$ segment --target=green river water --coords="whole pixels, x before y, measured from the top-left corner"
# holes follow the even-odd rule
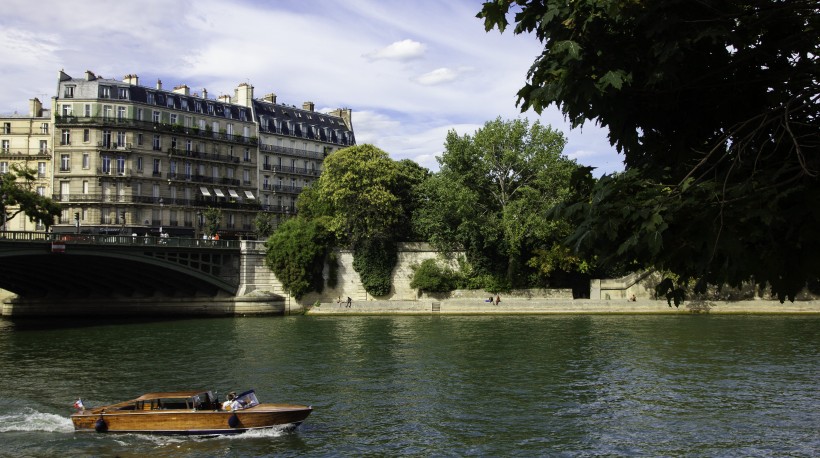
[[[0,321],[0,455],[5,456],[555,456],[820,456],[820,318],[811,316],[592,316],[423,316],[289,317],[92,321]],[[129,399],[146,392],[210,388],[223,393],[254,388],[261,401],[311,404],[315,410],[305,423],[293,432],[274,430],[214,438],[74,433],[69,417],[75,398],[82,397],[88,407]]]

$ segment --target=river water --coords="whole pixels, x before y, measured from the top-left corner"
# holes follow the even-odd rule
[[[649,456],[820,456],[820,318],[808,316],[618,316],[273,317],[190,319],[155,321],[0,321],[0,456],[548,456],[644,455]],[[87,406],[130,399],[145,392],[196,389],[218,389],[219,393],[254,388],[261,401],[311,404],[315,410],[305,423],[293,432],[275,431],[211,438],[74,433],[69,417],[75,399],[82,396]]]

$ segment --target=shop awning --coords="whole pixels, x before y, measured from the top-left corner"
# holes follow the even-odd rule
[[[239,196],[236,191],[232,189],[228,189],[228,192],[231,197],[235,198],[239,198]]]
[[[214,192],[217,197],[225,197],[221,189],[215,188],[214,187]]]
[[[245,190],[247,191],[244,191],[248,199],[255,199],[255,198],[251,191]]]
[[[201,192],[203,196],[210,197],[210,195],[209,190],[205,187],[200,187]]]

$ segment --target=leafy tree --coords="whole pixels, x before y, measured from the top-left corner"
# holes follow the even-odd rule
[[[32,223],[41,222],[47,230],[53,224],[54,218],[61,214],[61,207],[50,198],[40,195],[33,189],[36,178],[36,170],[17,165],[12,163],[8,173],[0,175],[0,195],[2,195],[2,212],[3,224],[21,213],[25,214]]]
[[[217,233],[223,217],[222,210],[219,208],[208,207],[203,213],[205,219],[205,223],[206,229],[208,234],[213,235]]]
[[[499,118],[487,123],[472,136],[449,132],[445,144],[445,151],[439,161],[441,170],[420,188],[425,201],[416,213],[416,225],[436,246],[448,251],[462,247],[478,273],[490,273],[501,276],[511,285],[527,283],[526,263],[534,248],[566,235],[568,229],[561,221],[545,218],[546,211],[564,199],[569,193],[569,179],[577,164],[560,155],[566,142],[562,134],[537,122],[530,126],[527,120],[503,121]]]
[[[255,231],[257,238],[264,239],[270,236],[274,231],[274,216],[272,213],[260,211],[256,215],[254,219],[254,223]]]
[[[820,260],[812,254],[820,251],[820,150],[820,62],[817,57],[820,12],[815,1],[790,0],[624,2],[615,0],[546,1],[500,0],[485,3],[479,15],[488,30],[496,27],[503,32],[509,24],[506,13],[515,10],[515,33],[533,33],[545,46],[528,73],[528,79],[518,94],[521,108],[539,111],[555,103],[575,127],[591,119],[609,128],[609,139],[624,155],[627,172],[601,179],[586,198],[556,214],[572,218],[579,225],[569,241],[582,250],[612,259],[609,254],[676,273],[681,279],[697,279],[696,291],[703,291],[708,283],[736,285],[750,279],[762,286],[768,283],[780,299],[792,298],[807,282],[820,277]],[[666,289],[682,289],[667,282]]]
[[[285,289],[292,295],[297,298],[312,290],[321,291],[323,284],[322,271],[325,258],[333,244],[333,236],[324,225],[322,219],[307,219],[299,217],[289,219],[280,225],[266,243],[266,264],[270,267]]]
[[[352,247],[354,254],[354,268],[360,275],[366,290],[374,296],[382,296],[390,293],[391,275],[397,259],[396,242],[412,234],[411,213],[417,202],[414,198],[414,191],[429,174],[426,170],[407,161],[397,162],[390,159],[387,153],[371,145],[359,145],[336,151],[325,160],[323,173],[311,188],[300,195],[297,205],[302,216],[312,218],[325,217],[328,227],[339,243]]]

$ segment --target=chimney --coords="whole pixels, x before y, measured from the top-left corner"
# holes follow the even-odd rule
[[[139,84],[139,77],[135,74],[129,74],[124,76],[123,82],[127,83],[128,84],[138,86]]]
[[[246,83],[240,83],[235,91],[236,104],[248,107],[252,107],[253,91],[254,87]]]
[[[178,86],[173,89],[173,92],[187,96],[189,95],[189,88],[187,85],[183,84],[179,86]]]
[[[30,114],[29,116],[34,118],[38,117],[42,117],[43,113],[42,104],[39,99],[35,97],[36,98],[30,99],[29,109],[30,107]]]
[[[353,130],[352,123],[352,110],[349,108],[339,108],[328,113],[333,116],[341,117],[345,124],[348,130]]]
[[[156,89],[158,90],[162,90],[162,83],[160,79],[158,79],[156,85]]]
[[[203,88],[202,91],[202,97],[203,99],[207,99],[208,97],[207,89]]]
[[[263,101],[269,102],[270,103],[275,104],[276,102],[277,97],[275,93],[269,93],[263,97]]]
[[[231,96],[229,95],[220,95],[218,98],[219,101],[225,103],[230,104],[231,102]]]
[[[96,77],[94,73],[90,71],[87,70],[85,73],[86,80],[88,81],[92,81],[96,79]]]
[[[312,102],[308,101],[303,103],[303,110],[314,112],[315,104]]]

